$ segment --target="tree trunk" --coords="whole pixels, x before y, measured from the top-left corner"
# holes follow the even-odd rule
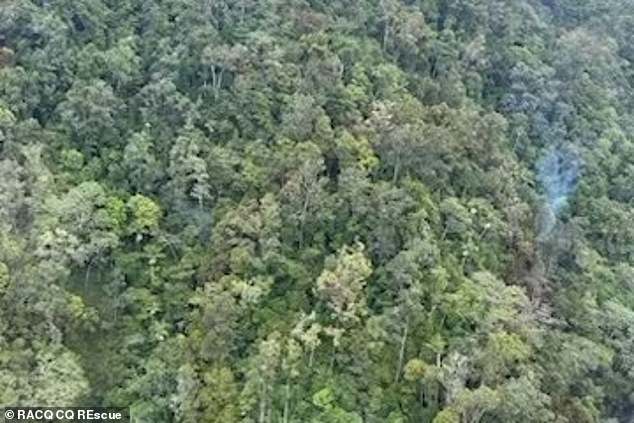
[[[401,162],[400,157],[398,157],[394,166],[393,174],[393,178],[392,183],[395,184],[397,183],[401,165]]]
[[[408,335],[409,327],[409,319],[408,317],[405,327],[403,335],[401,341],[398,363],[394,379],[394,383],[398,383],[402,369],[405,353],[406,344]]]
[[[283,415],[283,423],[288,423],[288,420],[290,416],[290,380],[288,380],[285,389],[285,399]]]
[[[261,423],[265,423],[266,415],[266,386],[264,382],[262,382],[261,385],[260,401],[259,408],[259,417],[258,422]]]
[[[390,31],[389,18],[385,5],[385,0],[381,0],[381,6],[383,13],[384,17],[384,27],[382,43],[382,47],[383,51],[386,51],[388,42],[389,41]]]
[[[309,356],[309,360],[308,367],[311,368],[312,368],[314,356],[315,348],[311,348],[310,354]]]

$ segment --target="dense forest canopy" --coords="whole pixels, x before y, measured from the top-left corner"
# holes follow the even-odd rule
[[[4,0],[0,2],[0,405],[96,405],[130,407],[134,422],[353,423],[548,423],[634,423],[634,1],[628,0]]]

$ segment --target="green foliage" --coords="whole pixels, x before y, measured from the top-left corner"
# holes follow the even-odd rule
[[[128,201],[128,205],[133,217],[131,224],[131,230],[141,236],[145,233],[152,233],[158,230],[160,218],[162,213],[160,207],[150,199],[142,195],[137,194],[131,197]]]
[[[546,1],[494,0],[204,1],[4,0],[0,12],[0,405],[114,405],[130,407],[136,422],[342,423],[373,422],[498,423],[627,421],[634,409],[634,256],[633,5],[631,0]],[[553,156],[557,171],[544,177],[544,159]]]
[[[364,420],[357,414],[348,412],[340,408],[336,404],[335,397],[333,391],[329,388],[324,388],[314,394],[312,398],[313,404],[323,411],[311,421],[315,423],[360,423]]]
[[[9,286],[10,282],[10,277],[9,270],[5,263],[0,262],[0,295],[4,295],[6,292]]]
[[[404,376],[406,380],[411,381],[416,381],[422,379],[425,374],[426,369],[428,366],[425,362],[419,359],[412,359],[405,365],[404,370]]]
[[[450,409],[444,409],[435,416],[433,423],[461,423],[460,417],[457,413]]]
[[[336,258],[332,258],[331,262],[326,264],[326,268],[317,279],[317,292],[334,314],[336,318],[344,321],[358,318],[359,314],[365,313],[363,302],[360,302],[362,291],[372,271],[370,263],[363,254],[363,245],[358,245],[354,248],[346,246],[340,250]]]

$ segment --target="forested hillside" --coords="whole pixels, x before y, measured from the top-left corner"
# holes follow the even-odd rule
[[[0,405],[94,405],[130,407],[134,422],[301,423],[547,423],[634,423],[634,1],[621,0],[1,0],[0,5]]]

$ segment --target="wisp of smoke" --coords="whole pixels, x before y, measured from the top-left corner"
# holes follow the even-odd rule
[[[539,228],[539,237],[542,238],[548,235],[552,230],[562,210],[567,206],[570,195],[574,192],[577,187],[580,169],[580,162],[578,156],[571,152],[560,148],[550,148],[539,162],[537,168],[537,178],[544,190],[545,198]]]

